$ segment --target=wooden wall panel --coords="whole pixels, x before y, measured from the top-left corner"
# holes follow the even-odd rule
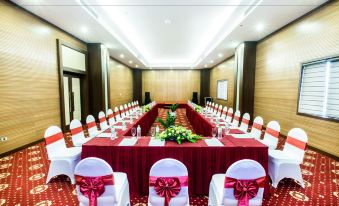
[[[234,86],[235,80],[234,82],[235,76],[235,67],[234,62],[235,64],[235,58],[231,57],[224,62],[215,67],[211,69],[210,76],[210,94],[216,103],[229,107],[233,107],[234,97]],[[228,99],[227,101],[223,100],[218,100],[217,97],[217,82],[218,80],[222,80],[227,78],[228,82]]]
[[[80,47],[86,50],[86,45],[63,32],[5,1],[0,1],[0,89],[0,136],[7,136],[9,141],[0,143],[0,154],[41,139],[48,126],[55,125],[60,125],[60,106],[57,59],[57,49],[56,38]]]
[[[151,93],[151,99],[156,101],[163,102],[174,102],[179,101],[181,102],[193,99],[192,98],[192,92],[198,92],[198,98],[200,94],[200,70],[149,70],[143,70],[142,74],[142,78],[143,102],[145,97],[144,96],[146,91]]]
[[[112,59],[111,58],[109,63],[110,81],[110,98],[111,108],[113,108],[132,101],[133,93],[133,70],[124,65],[119,63],[116,61]]]
[[[263,117],[266,124],[272,120],[276,120],[280,122],[282,128],[282,132],[285,136],[289,130],[295,127],[299,127],[303,129],[307,132],[309,139],[309,145],[320,149],[334,155],[339,156],[339,123],[331,122],[303,116],[297,115],[297,103],[301,64],[303,62],[334,55],[339,55],[339,16],[338,1],[324,7],[295,23],[289,26],[258,44],[257,48],[256,65],[254,113]]]

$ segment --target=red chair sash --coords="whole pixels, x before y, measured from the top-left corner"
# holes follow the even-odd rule
[[[110,119],[114,118],[113,114],[108,114],[108,118]]]
[[[254,122],[252,126],[253,127],[259,130],[263,129],[262,128],[262,125]]]
[[[242,123],[243,123],[247,125],[249,124],[249,120],[244,118],[242,119]]]
[[[266,177],[266,176],[255,179],[249,180],[241,180],[228,177],[225,178],[224,187],[225,188],[233,188],[234,190],[234,196],[238,201],[238,206],[248,206],[249,204],[249,200],[253,198],[257,195],[259,188],[264,188]]]
[[[306,146],[306,143],[293,137],[289,136],[288,136],[286,140],[286,143],[288,143],[302,150],[305,150]]]
[[[232,111],[231,113],[230,111],[227,115],[227,116],[232,117],[233,115]]]
[[[225,109],[222,113],[226,115],[227,113],[227,111]]]
[[[178,195],[180,191],[182,186],[188,186],[188,176],[170,177],[160,177],[150,176],[149,183],[150,186],[153,187],[157,194],[158,195],[165,198],[165,206],[168,206],[171,199],[172,198]]]
[[[87,125],[88,129],[92,128],[96,126],[96,122],[94,121],[92,122],[87,123]]]
[[[266,134],[267,133],[276,138],[280,137],[279,136],[279,132],[274,130],[275,129],[267,128],[266,130]]]
[[[48,145],[58,141],[64,138],[63,134],[64,133],[61,132],[57,133],[48,137],[45,138],[46,145]]]
[[[240,120],[240,117],[239,116],[235,116],[234,119],[238,121]]]
[[[99,117],[99,122],[102,123],[107,120],[106,119],[105,117],[101,117],[100,119]]]
[[[121,112],[117,111],[113,113],[115,117],[116,116],[121,114],[119,113]]]
[[[75,175],[76,184],[80,186],[80,191],[83,195],[89,199],[89,205],[92,206],[96,206],[97,204],[97,198],[103,194],[105,190],[105,185],[114,185],[114,177],[112,173],[111,175],[92,177],[85,176]]]
[[[83,132],[83,130],[82,126],[79,126],[79,127],[71,129],[71,133],[72,135],[76,135],[82,132]]]

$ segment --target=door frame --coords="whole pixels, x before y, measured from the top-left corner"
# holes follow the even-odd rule
[[[68,75],[79,78],[80,79],[81,95],[81,114],[82,122],[84,122],[86,117],[88,113],[89,104],[88,75],[88,55],[87,50],[85,50],[79,47],[65,42],[59,39],[58,38],[56,42],[57,46],[57,60],[58,64],[59,82],[60,107],[60,116],[61,121],[60,125],[64,133],[68,129],[66,124],[65,126],[65,118],[64,95],[64,84],[63,79],[64,75]],[[62,56],[62,51],[61,46],[65,46],[75,50],[84,54],[85,54],[85,71],[82,71],[62,66],[63,65]]]

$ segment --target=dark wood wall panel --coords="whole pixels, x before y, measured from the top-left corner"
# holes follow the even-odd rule
[[[200,99],[199,101],[200,105],[204,106],[205,104],[205,97],[210,97],[210,76],[211,70],[209,69],[203,69],[202,71],[201,69],[200,82]]]
[[[8,141],[0,144],[0,154],[17,148],[43,138],[43,134],[47,128],[52,125],[56,125],[60,126],[60,102],[58,76],[57,53],[57,48],[56,39],[60,39],[86,50],[86,44],[76,39],[25,11],[5,1],[0,1],[0,89],[0,136],[8,136]]]
[[[142,104],[142,70],[134,69],[133,72],[133,100],[139,102],[139,104]]]

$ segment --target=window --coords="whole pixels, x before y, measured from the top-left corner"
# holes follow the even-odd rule
[[[301,114],[335,120],[339,120],[339,57],[335,57],[337,58],[332,58],[306,63],[302,65],[302,69],[300,87],[299,93],[298,114]]]

